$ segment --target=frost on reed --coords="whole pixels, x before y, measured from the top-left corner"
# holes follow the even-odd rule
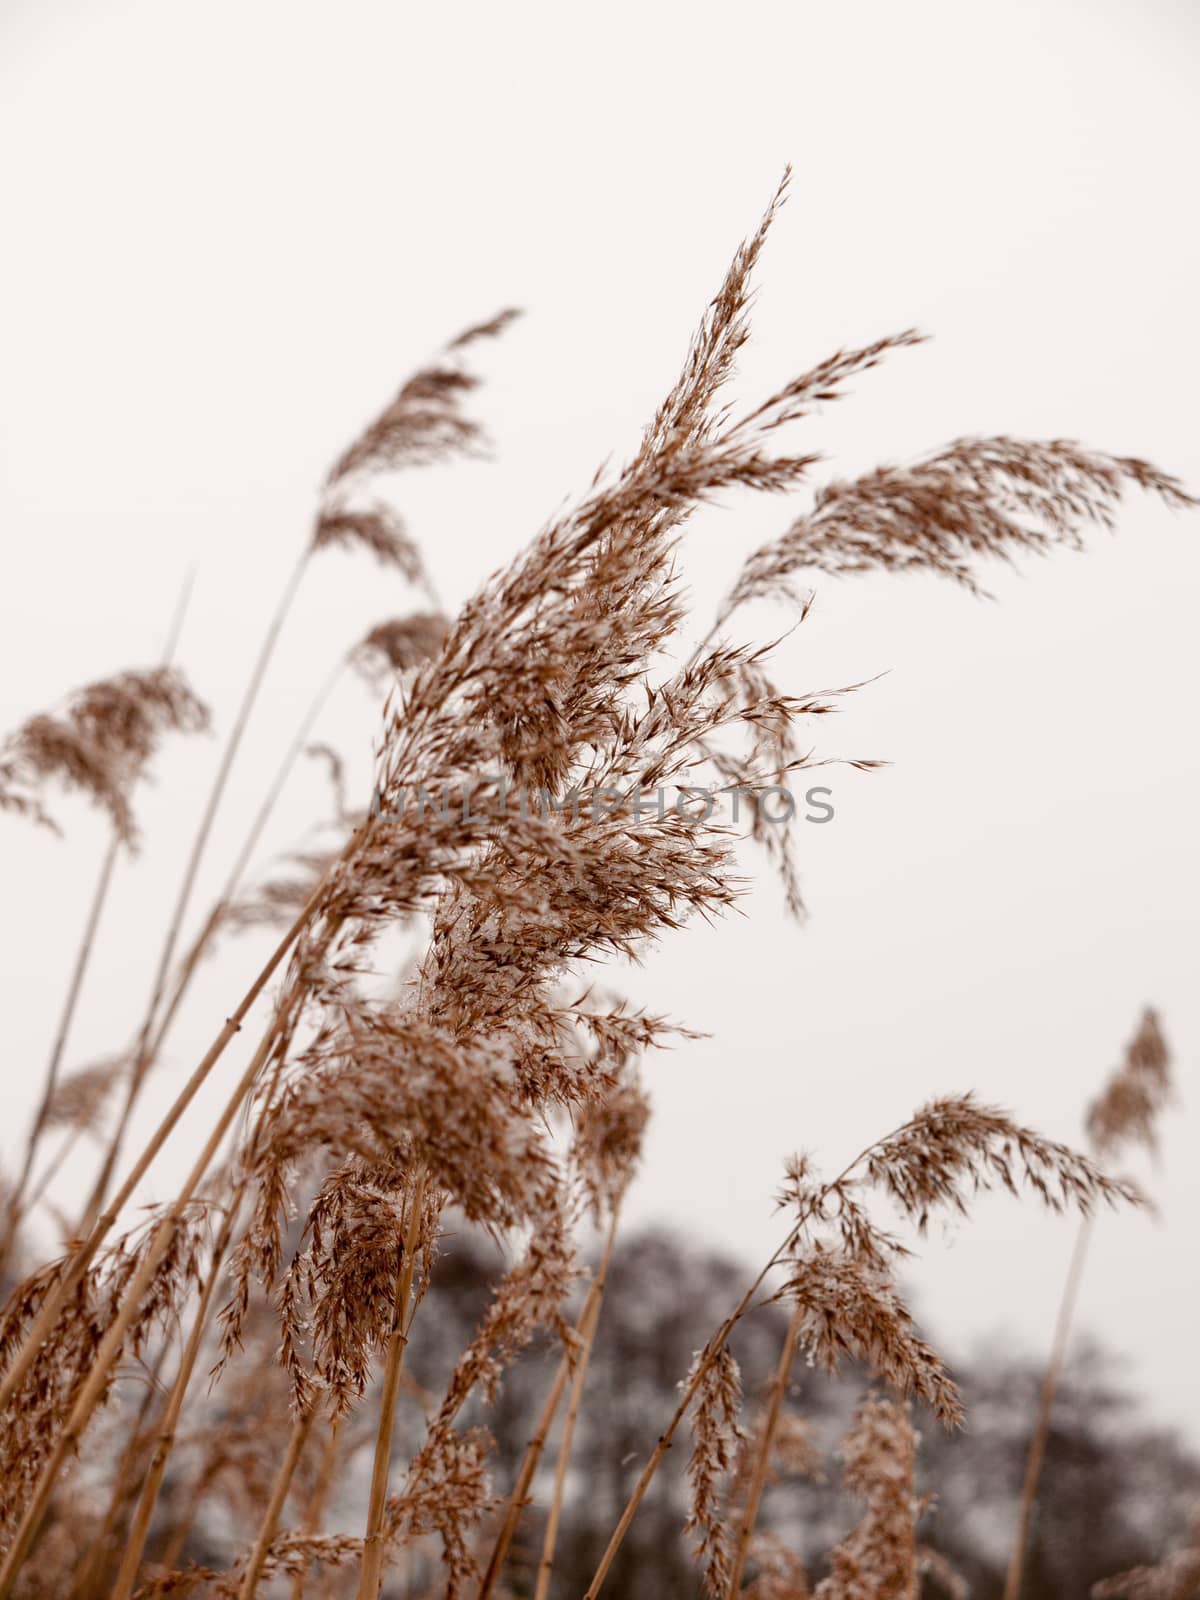
[[[487,1432],[466,1413],[487,1406],[513,1357],[539,1334],[564,1348],[546,1428],[595,1327],[597,1293],[573,1329],[565,1318],[583,1209],[614,1224],[641,1145],[646,1113],[633,1067],[678,1032],[659,1016],[599,998],[583,974],[610,957],[639,957],[661,936],[731,908],[743,889],[732,832],[669,803],[631,823],[627,808],[504,806],[503,789],[631,796],[734,784],[753,797],[815,761],[802,734],[846,692],[785,693],[768,676],[770,650],[717,638],[743,600],[786,594],[800,568],[927,567],[966,582],[975,558],[1077,540],[1133,484],[1182,504],[1179,486],[1143,464],[1063,446],[994,441],[954,446],[906,473],[891,469],[819,494],[814,510],[746,566],[702,644],[687,655],[679,541],[694,510],[737,489],[780,495],[806,485],[819,458],[784,444],[783,433],[916,334],[837,353],[743,411],[718,401],[748,334],[749,278],[784,194],[782,188],[705,313],[681,371],[626,466],[598,479],[448,621],[423,613],[373,631],[355,659],[400,673],[385,706],[373,802],[340,848],[305,859],[285,905],[293,920],[110,1205],[75,1251],[18,1286],[4,1322],[6,1408],[0,1442],[9,1482],[0,1595],[39,1593],[31,1554],[40,1530],[73,1514],[61,1482],[115,1388],[118,1363],[189,1326],[152,1461],[113,1595],[128,1600],[156,1514],[173,1514],[165,1458],[189,1432],[184,1400],[219,1308],[218,1393],[250,1393],[271,1344],[291,1402],[245,1546],[224,1568],[180,1569],[188,1534],[167,1537],[144,1592],[249,1596],[286,1578],[295,1597],[343,1571],[336,1593],[377,1600],[389,1565],[440,1542],[447,1600],[469,1593],[490,1547],[480,1594],[494,1588],[524,1489],[492,1538]],[[742,1439],[731,1332],[763,1294],[792,1307],[791,1349],[828,1368],[851,1356],[953,1424],[962,1408],[939,1357],[918,1335],[894,1278],[907,1247],[874,1219],[871,1195],[919,1231],[936,1208],[963,1209],[978,1188],[1028,1186],[1054,1208],[1129,1196],[1087,1160],[963,1096],[936,1101],[825,1184],[803,1160],[788,1169],[788,1235],[743,1299],[703,1348],[588,1592],[594,1597],[682,1416],[694,1416],[691,1520],[712,1592],[736,1591],[763,1480],[795,1426],[780,1411]],[[408,384],[330,472],[311,549],[356,542],[419,581],[419,557],[394,514],[357,496],[364,477],[478,445],[458,402],[474,384],[457,359],[462,348],[504,327],[508,313],[466,334]],[[394,1436],[407,1347],[449,1226],[482,1228],[506,1245],[510,1266],[419,1431]],[[176,1198],[110,1244],[118,1211],[269,982],[282,973],[263,1034]],[[319,1507],[289,1529],[289,1493],[348,1466],[359,1449],[370,1455],[368,1501],[353,1532],[321,1533]],[[388,992],[375,981],[385,933],[422,926],[429,934],[411,976]],[[799,909],[797,874],[780,836],[752,809],[752,828],[783,873],[789,904]],[[469,790],[471,806],[405,806],[405,795]],[[242,1130],[233,1157],[215,1166],[226,1133]],[[210,1484],[203,1448],[188,1482]],[[747,1495],[735,1534],[729,1495]],[[367,1397],[375,1401],[365,1430],[353,1427]]]

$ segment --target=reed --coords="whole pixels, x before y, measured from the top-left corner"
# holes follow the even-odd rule
[[[151,1043],[186,915],[220,805],[279,639],[313,557],[330,548],[366,549],[382,566],[394,568],[414,584],[430,587],[419,551],[399,518],[384,504],[361,506],[362,485],[372,472],[427,465],[482,447],[484,437],[479,425],[461,413],[461,398],[478,383],[463,365],[463,351],[480,340],[500,334],[517,313],[508,311],[457,336],[436,361],[414,373],[386,408],[345,451],[329,473],[311,536],[302,548],[270,616],[221,755],[188,856],[160,952],[149,999],[132,1057],[125,1098],[77,1232],[87,1233],[101,1211],[136,1104],[166,1032],[165,1024]],[[199,956],[185,964],[182,984],[171,1007],[172,1017]],[[275,795],[269,790],[261,826],[273,807]],[[249,846],[252,850],[260,823],[251,827]],[[240,860],[231,876],[236,883],[244,864]],[[285,756],[284,781],[291,765]]]
[[[1106,1161],[1138,1145],[1153,1153],[1157,1148],[1157,1124],[1171,1096],[1170,1057],[1155,1010],[1147,1007],[1122,1061],[1085,1114],[1087,1137],[1097,1157]],[[1085,1217],[1080,1223],[1065,1277],[1027,1458],[1003,1600],[1019,1600],[1042,1467],[1052,1421],[1054,1401],[1066,1359],[1086,1258],[1092,1235],[1092,1219]]]
[[[838,352],[741,406],[728,393],[749,326],[750,278],[787,194],[786,176],[757,229],[737,251],[673,382],[627,462],[604,470],[451,617],[425,609],[377,626],[338,663],[285,752],[218,898],[181,961],[175,960],[209,835],[297,589],[314,558],[334,546],[366,549],[437,603],[410,532],[377,490],[383,474],[480,451],[484,435],[462,406],[477,384],[465,355],[509,325],[511,312],[469,330],[417,373],[336,462],[323,487],[313,531],[283,589],[225,742],[178,890],[137,1039],[117,1067],[125,1092],[78,1239],[16,1287],[0,1330],[0,1458],[6,1478],[0,1600],[32,1600],[47,1528],[81,1528],[66,1484],[77,1455],[94,1467],[97,1415],[119,1415],[123,1372],[147,1351],[179,1353],[148,1444],[149,1410],[129,1437],[141,1487],[130,1513],[132,1468],[119,1474],[103,1515],[105,1550],[130,1518],[111,1596],[193,1593],[247,1600],[272,1586],[380,1598],[399,1559],[410,1589],[425,1581],[435,1538],[446,1600],[497,1594],[559,1411],[566,1410],[536,1580],[536,1600],[547,1600],[567,1504],[571,1455],[625,1197],[643,1156],[647,1062],[688,1030],[601,989],[597,975],[697,921],[739,906],[746,864],[732,829],[688,806],[697,786],[740,791],[749,830],[797,916],[804,906],[791,834],[767,816],[769,794],[820,763],[813,735],[858,686],[795,692],[775,682],[771,647],[734,637],[748,602],[808,604],[801,578],[925,570],[978,592],[988,561],[1081,547],[1133,488],[1181,509],[1196,504],[1176,481],[1145,462],[1059,441],[970,438],[848,481],[820,481],[821,457],[792,436],[877,364],[922,342],[913,330]],[[910,1237],[990,1188],[1025,1192],[1058,1211],[1137,1199],[1095,1162],[963,1094],[932,1101],[825,1182],[807,1159],[789,1164],[781,1199],[789,1217],[778,1246],[698,1353],[599,1560],[585,1600],[598,1596],[668,1450],[690,1423],[688,1528],[709,1594],[775,1600],[809,1594],[799,1559],[758,1530],[773,1460],[800,1436],[786,1405],[794,1362],[863,1364],[877,1384],[843,1446],[843,1481],[867,1510],[834,1551],[820,1596],[915,1596],[921,1570],[911,1403],[956,1427],[963,1405],[941,1357],[920,1335],[897,1282]],[[241,894],[244,878],[330,690],[348,664],[384,692],[371,803],[338,806],[336,844],[297,856],[298,877]],[[256,1455],[256,1487],[216,1567],[182,1566],[197,1508],[221,1477],[232,1421],[206,1442],[188,1478],[193,1504],[154,1522],[208,1338],[220,1339],[214,1382],[287,1388]],[[278,941],[111,1196],[136,1104],[201,959],[222,926],[283,920]],[[467,1230],[499,1242],[506,1263],[475,1329],[445,1355],[449,1375],[410,1429],[408,1349],[449,1232]],[[0,749],[0,803],[42,821],[48,780],[83,788],[127,832],[128,800],[83,722],[36,718]],[[692,625],[681,540],[697,509],[740,492],[807,498],[735,573],[710,629]],[[180,1186],[124,1233],[125,1208],[271,984],[270,1011]],[[484,1416],[512,1365],[535,1340],[557,1358],[539,1422],[504,1497],[492,1491]],[[743,1429],[737,1347],[748,1318],[773,1301],[788,1306],[787,1329],[759,1425]],[[1144,1129],[1159,1085],[1147,1034],[1138,1048],[1140,1078],[1092,1116],[1094,1147],[1107,1160],[1113,1127]],[[350,1532],[321,1532],[334,1483],[367,1450],[371,1485]],[[585,1220],[607,1239],[598,1271],[570,1321]],[[417,951],[395,984],[380,984],[397,932]],[[632,799],[656,790],[667,802],[629,820]],[[112,1085],[108,1078],[72,1080],[76,1099]],[[108,1557],[76,1576],[97,1591]]]

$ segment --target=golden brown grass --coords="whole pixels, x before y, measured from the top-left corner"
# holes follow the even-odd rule
[[[477,450],[483,435],[460,407],[475,385],[463,355],[507,326],[511,312],[469,330],[412,379],[337,461],[246,685],[190,852],[135,1045],[121,1066],[126,1092],[77,1240],[15,1288],[0,1329],[4,1553],[0,1596],[307,1593],[377,1600],[395,1563],[412,1558],[414,1595],[435,1539],[446,1597],[499,1593],[520,1518],[568,1391],[536,1593],[547,1600],[569,1461],[622,1200],[640,1157],[647,1113],[640,1064],[682,1030],[599,992],[588,974],[738,900],[743,884],[734,834],[671,803],[632,822],[614,809],[504,806],[499,788],[622,795],[736,786],[794,911],[802,901],[786,833],[764,817],[763,795],[816,762],[806,734],[849,690],[788,693],[770,677],[770,648],[729,640],[744,601],[794,596],[799,573],[929,570],[976,589],[983,561],[1080,543],[1132,487],[1191,506],[1177,482],[1145,463],[1060,441],[961,440],[917,463],[815,488],[810,508],[745,563],[702,642],[689,653],[680,538],[695,509],[735,491],[790,495],[812,485],[820,457],[784,436],[884,358],[919,341],[911,331],[835,354],[740,412],[723,395],[748,332],[749,284],[787,180],[707,308],[682,368],[630,461],[595,482],[449,619],[425,609],[373,628],[345,659],[376,682],[388,677],[372,803],[340,814],[337,846],[301,857],[299,877],[235,905],[244,874],[321,707],[306,716],[219,897],[181,963],[175,960],[201,856],[293,595],[312,557],[333,546],[360,546],[429,593],[418,548],[396,509],[368,489],[376,475]],[[845,1482],[868,1508],[815,1592],[827,1598],[914,1595],[920,1574],[910,1398],[956,1426],[962,1403],[940,1356],[918,1333],[897,1279],[911,1246],[878,1220],[881,1206],[911,1235],[989,1187],[1029,1193],[1057,1211],[1137,1198],[1092,1161],[964,1095],[933,1101],[826,1182],[801,1158],[786,1171],[782,1242],[697,1354],[673,1417],[647,1420],[647,1461],[587,1590],[597,1596],[674,1437],[691,1420],[690,1528],[709,1593],[772,1600],[809,1593],[798,1559],[756,1533],[764,1486],[783,1461],[816,1470],[802,1424],[785,1406],[793,1361],[865,1363],[880,1385],[843,1448]],[[84,789],[129,837],[128,785],[162,727],[197,717],[178,679],[159,674],[128,695],[89,689],[58,719],[33,719],[0,752],[2,802],[40,819],[47,780]],[[195,967],[220,925],[283,915],[287,926],[112,1195],[134,1108]],[[511,1265],[417,1433],[396,1431],[408,1349],[448,1227],[479,1229],[508,1244]],[[537,1431],[505,1504],[488,1481],[488,1434],[463,1416],[494,1398],[508,1365],[536,1338],[563,1348]],[[258,1040],[178,1190],[130,1226],[125,1207],[239,1030],[257,1017]],[[765,1301],[792,1309],[775,1383],[756,1425],[744,1429],[732,1335]],[[152,1357],[164,1375],[133,1427],[99,1513],[70,1487],[95,1462],[132,1362]],[[244,1544],[225,1567],[179,1566],[196,1518],[237,1465],[252,1514],[222,1507]],[[1092,1121],[1098,1149],[1108,1152],[1110,1127],[1145,1128],[1161,1089],[1141,1052],[1138,1084]],[[369,1460],[369,1488],[354,1531],[321,1532],[330,1481]],[[573,1327],[565,1312],[588,1219],[608,1230],[609,1252]],[[414,970],[385,995],[373,980],[384,936],[400,927],[420,939]],[[235,1416],[203,1426],[229,1392],[264,1418],[253,1440]],[[471,807],[405,804],[416,793],[469,788]],[[195,1393],[195,1373],[213,1361],[216,1399]],[[94,1523],[105,1530],[100,1554],[84,1555]],[[169,1477],[183,1454],[186,1503]]]

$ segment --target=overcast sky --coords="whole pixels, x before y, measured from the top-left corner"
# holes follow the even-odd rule
[[[8,0],[0,10],[3,285],[0,295],[0,726],[8,728],[82,682],[155,659],[186,571],[197,568],[180,658],[224,731],[275,597],[309,531],[316,487],[333,457],[414,366],[462,326],[513,303],[528,315],[483,358],[496,460],[397,480],[393,490],[448,602],[457,604],[611,454],[624,454],[676,373],[692,327],[790,160],[796,179],[759,270],[755,331],[736,389],[749,399],[838,348],[917,324],[934,342],[899,354],[795,435],[847,473],[976,431],[1068,438],[1151,458],[1197,487],[1199,11],[1186,0],[1123,3],[674,5],[264,3]],[[884,674],[820,731],[825,753],[890,759],[881,774],[834,773],[835,822],[800,830],[808,926],[788,925],[770,879],[719,929],[689,931],[616,982],[710,1036],[650,1064],[657,1120],[632,1209],[754,1258],[775,1242],[772,1196],[788,1151],[809,1148],[831,1170],[933,1093],[971,1089],[1068,1140],[1149,1000],[1161,1008],[1181,1086],[1158,1173],[1142,1171],[1163,1216],[1104,1219],[1085,1280],[1080,1320],[1121,1355],[1136,1391],[1200,1442],[1198,1207],[1200,864],[1194,743],[1200,524],[1136,500],[1090,550],[991,573],[992,604],[930,581],[820,582],[815,613],[784,649],[781,677],[798,692]],[[19,1148],[104,843],[101,822],[67,802],[65,844],[0,819],[4,922],[4,1146]],[[930,1243],[911,1280],[932,1333],[960,1351],[982,1338],[1043,1350],[1072,1235],[1029,1205],[996,1202]],[[118,1050],[134,1032],[216,744],[168,753],[141,805],[147,846],[117,885],[75,1035],[74,1061]],[[413,598],[364,559],[329,555],[309,575],[218,826],[204,887],[215,890],[293,726],[340,651]],[[701,632],[746,549],[783,527],[789,508],[736,501],[697,520],[685,552]],[[252,940],[229,948],[202,974],[145,1109],[148,1124],[238,997],[261,952]],[[365,795],[378,707],[347,681],[322,724]],[[274,845],[292,844],[327,797],[314,767],[281,806]],[[157,1192],[170,1188],[186,1134],[154,1171]],[[57,1191],[71,1202],[88,1177],[79,1165]],[[777,630],[784,614],[763,610],[744,626]]]

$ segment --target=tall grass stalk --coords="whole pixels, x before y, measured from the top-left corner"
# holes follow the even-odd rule
[[[322,881],[314,891],[206,1052],[136,1159],[120,1189],[96,1220],[88,1236],[73,1250],[60,1278],[45,1296],[15,1358],[0,1383],[0,1410],[8,1404],[24,1379],[44,1339],[48,1335],[120,1215],[170,1135],[236,1034],[284,957],[317,910],[326,888]],[[177,1218],[203,1178],[224,1135],[249,1092],[276,1039],[280,1021],[277,1015],[266,1031],[203,1150],[202,1155],[164,1222],[164,1229],[173,1233],[172,1215]]]
[[[326,1437],[316,1481],[301,1522],[301,1532],[309,1537],[319,1533],[332,1487],[341,1437],[341,1419],[331,1419]],[[307,1574],[302,1568],[294,1574],[291,1590],[291,1600],[303,1600]]]
[[[153,1515],[167,1470],[185,1400],[205,1334],[222,1264],[234,1230],[235,1212],[231,1205],[214,1246],[210,1266],[179,1361],[179,1365],[158,1426],[154,1450],[144,1477],[133,1519],[127,1534],[120,1565],[113,1586],[111,1600],[131,1600],[138,1575]]]
[[[156,1226],[114,1318],[107,1327],[90,1368],[39,1479],[0,1572],[0,1600],[7,1600],[49,1505],[59,1474],[72,1455],[109,1383],[111,1370],[119,1357],[127,1334],[138,1315],[142,1300],[175,1239],[185,1209],[195,1195],[229,1129],[273,1048],[284,1022],[280,1017],[269,1027],[176,1198]]]
[[[581,1346],[575,1354],[576,1364],[557,1457],[554,1488],[546,1523],[533,1600],[547,1600],[552,1573],[559,1526],[563,1510],[574,1432],[580,1415],[589,1364],[602,1309],[604,1295],[617,1237],[620,1213],[614,1212],[597,1274],[594,1294],[589,1297],[588,1317],[580,1330]]]
[[[238,1600],[254,1600],[270,1545],[275,1536],[296,1470],[315,1419],[315,1411],[310,1408],[303,1411],[295,1418],[286,1450],[282,1459],[238,1593]]]
[[[27,1138],[17,1179],[11,1193],[0,1246],[0,1271],[8,1257],[26,1211],[27,1192],[40,1144],[54,1099],[69,1038],[120,852],[127,841],[114,825],[93,893],[47,1064],[41,1097]],[[195,570],[187,573],[164,642],[160,666],[169,668],[177,650],[191,596]]]
[[[803,1306],[798,1302],[790,1317],[778,1366],[772,1385],[765,1414],[756,1446],[753,1464],[738,1527],[737,1541],[727,1593],[728,1600],[736,1600],[741,1591],[747,1557],[770,1467],[771,1453],[790,1379],[803,1319]]]
[[[523,1452],[521,1464],[505,1507],[505,1513],[491,1549],[478,1594],[478,1600],[490,1600],[496,1589],[521,1517],[529,1502],[529,1492],[568,1385],[572,1370],[570,1357],[564,1353],[558,1364],[535,1429]],[[595,1285],[589,1289],[574,1332],[581,1337],[595,1299]]]
[[[1092,1220],[1085,1216],[1078,1227],[1058,1309],[1049,1359],[1042,1383],[1034,1428],[1028,1452],[1018,1508],[1016,1528],[1006,1573],[1004,1600],[1018,1600],[1021,1592],[1030,1536],[1037,1500],[1037,1491],[1050,1433],[1054,1402],[1069,1346],[1071,1330],[1092,1230]]]
[[[40,1100],[26,1140],[21,1165],[8,1202],[0,1248],[0,1270],[7,1260],[26,1213],[30,1179],[57,1086],[68,1039],[122,844],[115,830],[110,839],[94,890],[52,1047]]]
[[[267,627],[220,758],[193,841],[160,950],[149,999],[134,1050],[124,1100],[105,1149],[94,1185],[76,1230],[81,1236],[89,1232],[102,1210],[129,1124],[153,1061],[151,1039],[198,874],[225,790],[283,627],[292,608],[312,554],[312,545],[306,545],[287,581]]]
[[[416,1254],[418,1253],[426,1189],[426,1172],[422,1169],[414,1173],[408,1200],[408,1219],[397,1282],[393,1327],[386,1352],[366,1524],[365,1540],[356,1600],[377,1600],[382,1582],[386,1553],[384,1526],[396,1405],[409,1333]]]

